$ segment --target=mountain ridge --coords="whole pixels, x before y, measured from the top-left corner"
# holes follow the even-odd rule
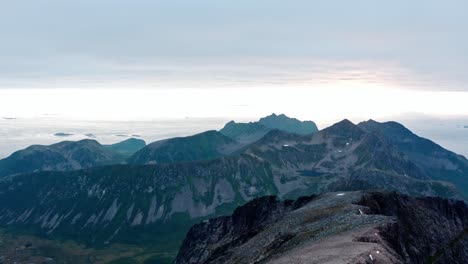
[[[15,152],[9,156],[0,160],[0,177],[24,173],[29,173],[41,171],[69,171],[107,165],[118,164],[123,162],[129,153],[141,147],[145,142],[139,139],[129,139],[110,145],[103,145],[93,139],[85,139],[77,141],[63,141],[50,145],[33,145],[21,150]]]
[[[426,263],[461,263],[468,258],[468,241],[466,233],[468,226],[468,207],[464,202],[428,197],[415,198],[393,193],[371,192],[344,192],[340,193],[327,193],[316,196],[302,197],[295,201],[291,200],[279,201],[274,195],[258,198],[236,209],[232,215],[207,220],[192,227],[188,233],[175,260],[174,264],[257,263],[279,264],[292,263],[350,264],[365,263]]]

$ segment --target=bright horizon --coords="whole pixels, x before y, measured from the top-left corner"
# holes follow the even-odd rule
[[[458,118],[466,116],[468,112],[468,92],[408,90],[393,88],[371,87],[371,85],[344,85],[340,86],[329,86],[325,89],[293,88],[254,88],[238,89],[234,88],[218,89],[54,89],[0,89],[0,117],[9,118],[39,118],[47,116],[77,120],[140,121],[156,119],[193,118],[224,118],[253,119],[273,113],[282,113],[304,120],[312,120],[320,124],[329,124],[345,118],[356,121],[371,119],[388,120],[407,115],[412,116],[418,115],[442,118]]]

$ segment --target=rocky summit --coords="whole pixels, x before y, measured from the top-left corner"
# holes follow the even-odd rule
[[[395,263],[464,263],[468,257],[468,208],[464,202],[431,197],[417,198],[393,193],[371,192],[335,192],[316,196],[302,197],[296,200],[279,201],[276,197],[268,196],[256,199],[236,209],[232,215],[208,220],[192,227],[186,237],[174,264],[205,264],[226,263],[246,264],[255,263],[284,264],[293,263],[298,264],[315,263],[320,264]]]

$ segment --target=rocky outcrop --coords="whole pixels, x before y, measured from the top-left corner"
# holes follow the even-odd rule
[[[225,260],[227,256],[223,255],[225,250],[238,247],[250,240],[254,236],[263,231],[267,227],[283,218],[285,214],[302,206],[307,202],[313,199],[315,196],[304,197],[296,201],[289,200],[282,202],[278,201],[276,196],[265,196],[254,200],[236,209],[230,218],[229,216],[206,220],[202,223],[195,226],[191,229],[186,238],[182,247],[182,252],[187,255],[187,259],[182,262],[182,255],[177,262],[184,263],[200,263],[204,261],[209,261],[217,259],[221,261]],[[213,251],[206,250],[207,247],[213,248]]]
[[[394,193],[371,192],[373,193],[348,192],[324,194],[316,197],[305,197],[295,201],[278,201],[273,196],[256,199],[237,209],[232,216],[211,219],[193,226],[187,235],[175,261],[176,264],[249,263],[378,263],[464,263],[468,260],[468,236],[466,231],[468,226],[468,208],[464,202],[430,197],[416,198]]]
[[[414,198],[394,193],[376,193],[365,195],[359,204],[368,208],[367,213],[371,214],[391,216],[395,217],[396,221],[385,226],[379,227],[382,240],[386,242],[389,247],[396,252],[403,263],[466,263],[468,260],[468,208],[464,201],[460,201],[448,200],[434,197]]]

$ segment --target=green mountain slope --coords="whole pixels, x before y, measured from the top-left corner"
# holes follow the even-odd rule
[[[128,159],[128,163],[133,164],[150,164],[171,163],[195,161],[207,160],[224,156],[238,149],[240,146],[237,142],[227,137],[216,131],[209,131],[186,137],[173,138],[152,143],[137,152]]]
[[[108,145],[103,145],[107,148],[113,151],[114,152],[119,154],[125,158],[129,157],[146,146],[146,142],[143,140],[134,138],[130,138],[128,139],[114,144]]]
[[[16,152],[4,159],[0,160],[0,177],[10,175],[22,173],[27,173],[39,171],[66,171],[120,163],[123,161],[123,157],[118,153],[100,144],[94,140],[85,139],[78,141],[65,141],[48,146],[40,145],[34,145],[22,150]]]

